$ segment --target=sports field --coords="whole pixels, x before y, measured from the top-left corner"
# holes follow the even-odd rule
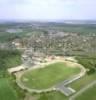
[[[0,100],[19,100],[17,95],[15,91],[11,86],[11,85],[8,80],[9,79],[3,78],[1,78],[0,81]]]
[[[88,89],[79,96],[76,98],[74,99],[77,100],[96,100],[96,84],[92,86],[92,87]]]
[[[23,74],[21,78],[21,82],[27,87],[31,88],[32,89],[46,89],[51,87],[67,79],[73,75],[78,74],[80,72],[80,68],[76,67],[72,67],[67,65],[66,63],[62,62],[55,62],[57,63],[47,65],[46,67],[33,70],[27,72]]]

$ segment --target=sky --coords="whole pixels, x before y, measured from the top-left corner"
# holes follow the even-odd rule
[[[96,0],[0,0],[0,20],[96,20]]]

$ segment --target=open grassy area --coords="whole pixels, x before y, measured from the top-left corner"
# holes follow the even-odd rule
[[[1,99],[0,100],[19,100],[19,99],[16,92],[12,87],[10,83],[7,78],[1,78],[0,81],[0,97]]]
[[[23,100],[24,94],[24,92],[17,86],[15,81],[15,77],[11,77],[8,73],[7,70],[8,68],[17,66],[21,64],[21,53],[19,51],[15,50],[0,50],[0,100]]]
[[[96,100],[96,84],[94,85],[90,88],[88,89],[79,96],[74,99],[77,100]]]
[[[79,90],[89,84],[96,79],[96,73],[93,74],[89,75],[86,74],[83,78],[82,78],[70,84],[70,86],[76,90]]]
[[[23,76],[22,74],[21,81],[21,82],[27,87],[34,89],[44,89],[49,88],[59,83],[60,82],[61,82],[67,79],[73,75],[74,75],[80,72],[80,68],[76,67],[78,68],[74,67],[71,67],[67,65],[63,62],[59,62],[52,64],[48,65],[44,68],[41,68],[26,72]]]
[[[68,98],[63,94],[59,92],[51,91],[53,92],[44,93],[32,95],[37,98],[35,99],[37,100],[68,100]]]
[[[96,56],[90,56],[88,57],[77,57],[78,62],[83,65],[86,69],[90,69],[89,70],[86,74],[85,76],[74,82],[69,85],[76,90],[79,90],[89,84],[93,81],[96,80],[96,69],[95,71],[96,63]]]

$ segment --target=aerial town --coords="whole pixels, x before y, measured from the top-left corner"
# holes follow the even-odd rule
[[[96,100],[96,0],[0,0],[0,100]]]
[[[0,96],[2,96],[3,100],[8,96],[9,99],[5,99],[8,100],[21,100],[82,100],[79,98],[85,98],[87,94],[91,91],[95,91],[96,83],[95,79],[96,73],[96,33],[92,31],[92,25],[77,25],[73,27],[73,25],[69,26],[65,24],[61,24],[60,27],[58,23],[54,23],[54,25],[51,23],[38,23],[33,22],[29,23],[13,23],[4,24],[3,27],[1,23],[0,31],[1,29],[0,36],[0,70],[0,77],[1,83],[0,91],[4,90],[4,94],[6,94],[6,97],[1,94],[3,92],[0,92]],[[82,31],[81,33],[79,29],[77,30],[74,29],[78,26],[78,28],[86,27],[81,30]],[[95,97],[94,92],[90,97],[90,98]],[[73,28],[69,31],[70,27]],[[87,26],[89,28],[86,30]],[[6,88],[6,91],[3,89]],[[8,95],[8,91],[10,92]],[[11,97],[13,94],[13,98]],[[94,27],[96,27],[95,24]],[[84,92],[85,96],[83,94]],[[15,96],[14,94],[15,91]],[[81,99],[84,100],[86,99]]]

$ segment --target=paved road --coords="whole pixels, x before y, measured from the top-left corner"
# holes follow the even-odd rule
[[[67,96],[69,96],[75,92],[76,91],[68,87],[66,87],[63,85],[62,85],[57,88],[55,89],[58,91],[59,91]]]

